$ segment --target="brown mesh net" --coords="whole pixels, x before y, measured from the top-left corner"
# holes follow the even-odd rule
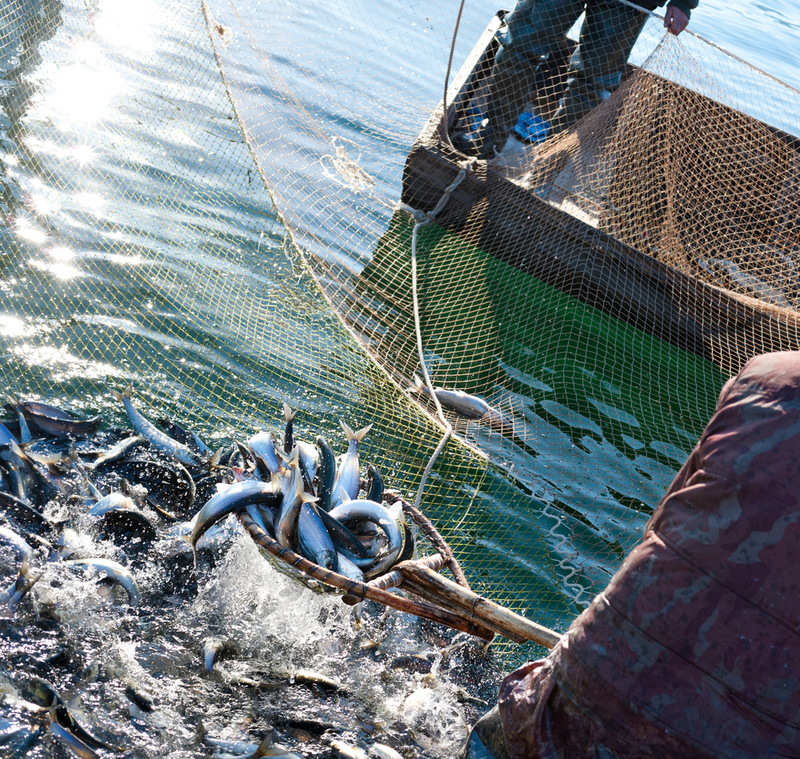
[[[420,504],[453,548],[475,589],[545,625],[561,630],[613,574],[706,423],[723,382],[756,352],[798,347],[798,93],[698,37],[665,35],[660,19],[647,18],[615,92],[567,130],[531,145],[512,136],[498,158],[473,160],[453,148],[450,137],[481,120],[503,21],[467,6],[454,49],[445,120],[440,102],[459,4],[399,2],[386,8],[352,0],[309,3],[216,1],[147,6],[127,15],[115,5],[41,3],[41,13],[16,2],[0,11],[4,58],[2,199],[4,383],[19,394],[122,417],[107,391],[134,378],[144,412],[174,415],[218,443],[274,421],[281,400],[302,408],[301,433],[336,435],[340,416],[357,425],[375,422],[363,456],[381,467],[389,484],[412,500],[444,429],[430,395],[414,385],[424,363],[433,385],[478,396],[489,407],[477,418],[442,409],[455,433],[435,463]],[[538,66],[524,110],[550,121],[564,93],[574,42],[563,42]],[[413,227],[445,197],[434,223]]]

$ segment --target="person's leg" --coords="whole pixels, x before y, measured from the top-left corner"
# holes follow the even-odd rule
[[[578,46],[571,59],[568,72],[567,89],[551,121],[551,135],[568,128],[597,105],[610,97],[620,83],[625,64],[646,20],[646,14],[612,0],[589,0]]]
[[[583,11],[584,0],[521,0],[508,19],[500,50],[497,55],[488,85],[486,116],[487,122],[476,130],[456,135],[453,140],[455,146],[469,155],[492,157],[502,149],[523,108],[528,101],[538,65],[542,57],[558,49],[561,45],[567,32]]]

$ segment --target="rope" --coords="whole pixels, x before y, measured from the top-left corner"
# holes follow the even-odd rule
[[[681,34],[687,34],[699,40],[734,60],[746,66],[754,71],[783,86],[795,94],[800,94],[800,89],[796,88],[792,85],[767,72],[710,40],[695,32],[691,28],[687,27]],[[665,17],[651,10],[644,8],[629,0],[617,0],[619,3],[655,18],[663,21]],[[666,30],[664,34],[670,34]]]
[[[443,103],[443,114],[444,124],[447,125],[447,116],[448,110],[447,97],[449,82],[457,36],[464,8],[465,0],[461,0],[456,19],[450,47],[447,66],[444,81],[444,87],[442,105]],[[450,142],[449,130],[445,128],[444,133],[449,144]]]
[[[475,157],[458,164],[460,169],[452,183],[445,189],[433,210],[429,212],[424,212],[401,203],[397,207],[411,214],[415,221],[412,233],[411,260],[411,285],[414,322],[417,352],[424,383],[434,403],[439,420],[445,428],[445,433],[430,458],[420,481],[414,503],[415,508],[419,509],[426,483],[435,462],[452,435],[452,427],[446,418],[433,386],[427,367],[424,354],[419,309],[417,267],[417,242],[419,230],[423,227],[433,223],[448,201],[452,193],[461,183],[477,161]]]

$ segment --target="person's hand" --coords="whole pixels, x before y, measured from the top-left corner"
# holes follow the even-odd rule
[[[664,25],[670,33],[677,36],[686,28],[689,22],[689,18],[682,10],[670,4],[667,8],[664,21]]]

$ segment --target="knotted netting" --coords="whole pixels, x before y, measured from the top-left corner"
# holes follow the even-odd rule
[[[110,391],[132,381],[143,410],[175,417],[218,444],[277,423],[282,401],[300,408],[300,433],[336,438],[340,418],[354,427],[374,423],[362,456],[382,469],[387,482],[413,498],[444,431],[429,395],[411,390],[424,365],[433,385],[481,397],[494,411],[477,420],[443,408],[454,433],[435,462],[420,505],[450,543],[477,591],[559,631],[608,582],[700,433],[724,382],[751,354],[796,346],[798,149],[798,93],[695,36],[666,37],[659,19],[646,21],[619,89],[574,126],[533,146],[512,140],[492,162],[468,161],[450,146],[441,103],[452,48],[446,123],[451,133],[479,117],[501,22],[494,7],[467,5],[453,45],[458,3],[395,2],[376,19],[373,4],[335,0],[311,4],[212,1],[208,3],[10,2],[2,10],[2,297],[3,383],[9,391],[122,421]],[[558,105],[569,57],[565,54],[528,106],[546,121]],[[435,222],[413,229],[460,178]]]

